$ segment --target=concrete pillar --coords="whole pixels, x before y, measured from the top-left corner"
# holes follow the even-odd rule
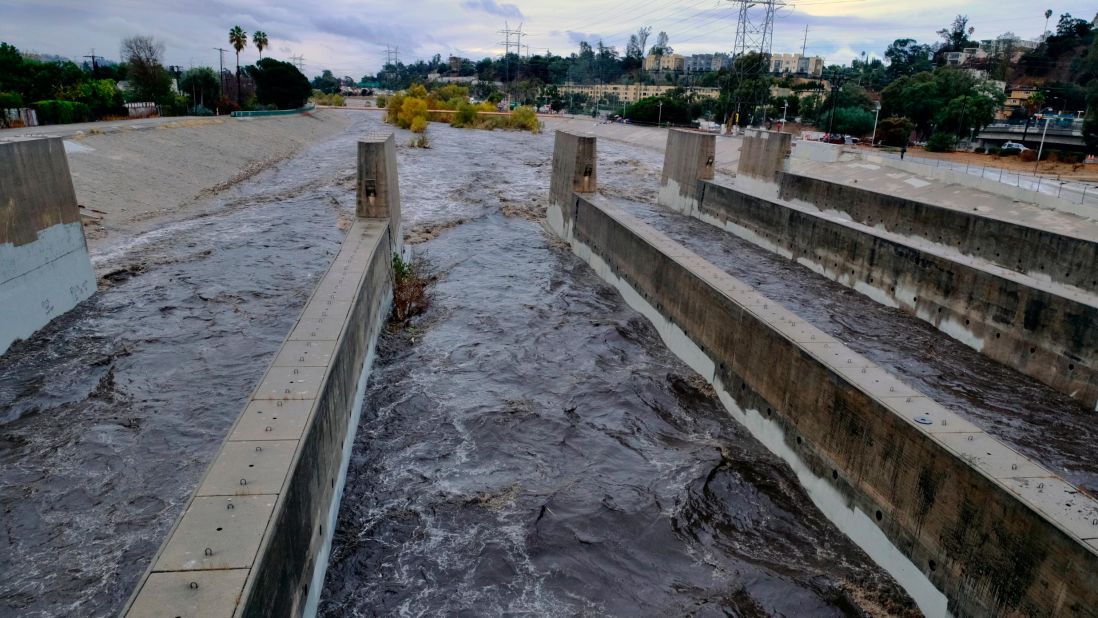
[[[700,196],[699,179],[711,180],[714,176],[715,146],[715,135],[691,130],[671,129],[668,133],[658,201],[660,205],[688,214],[696,211]]]
[[[389,219],[394,251],[399,252],[403,245],[400,199],[394,136],[392,132],[369,135],[358,142],[358,159],[356,216],[365,218]]]
[[[748,129],[745,133],[737,172],[739,176],[746,176],[772,183],[776,182],[777,173],[783,169],[784,162],[791,149],[791,134],[755,129]]]
[[[96,282],[87,247],[63,142],[60,138],[45,139],[0,143],[0,355],[16,340],[28,337],[55,317],[67,312],[96,291]]]
[[[555,138],[552,172],[550,187],[550,204],[564,207],[572,201],[571,196],[573,192],[584,193],[595,193],[597,186],[596,139],[593,135],[579,135],[557,130]]]

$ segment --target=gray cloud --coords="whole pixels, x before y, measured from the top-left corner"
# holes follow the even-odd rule
[[[523,15],[519,8],[514,4],[499,4],[493,0],[463,0],[460,5],[465,8],[511,19],[524,19]]]

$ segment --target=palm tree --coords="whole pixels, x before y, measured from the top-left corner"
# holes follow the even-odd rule
[[[238,108],[241,104],[240,72],[239,65],[239,54],[247,45],[248,41],[246,32],[239,26],[234,26],[229,32],[229,42],[236,51],[236,68],[237,102]]]
[[[260,58],[262,58],[262,53],[263,49],[269,47],[269,43],[267,33],[260,31],[255,31],[252,36],[252,40],[259,52]]]

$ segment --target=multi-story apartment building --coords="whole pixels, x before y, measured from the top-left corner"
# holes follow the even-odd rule
[[[694,54],[685,58],[684,68],[687,73],[701,73],[715,71],[731,66],[731,58],[728,54],[718,53],[713,54]]]
[[[824,67],[824,61],[822,57],[816,56],[802,56],[801,54],[789,53],[771,54],[771,73],[780,74],[796,74],[817,76],[821,75]]]
[[[649,72],[681,72],[685,70],[685,57],[678,54],[674,54],[658,56],[650,54],[644,58],[643,69]]]
[[[566,97],[571,94],[583,94],[594,99],[615,101],[620,104],[631,104],[643,98],[661,95],[677,87],[672,85],[632,84],[610,84],[580,85],[568,83],[559,87],[559,92]],[[702,98],[717,98],[720,92],[719,88],[698,87],[686,89]]]

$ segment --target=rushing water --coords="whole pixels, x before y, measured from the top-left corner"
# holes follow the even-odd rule
[[[339,223],[353,213],[356,137],[367,130],[369,122],[363,114],[348,133],[328,141],[222,195],[208,205],[208,215],[162,224],[157,229],[97,250],[92,256],[98,274],[105,277],[99,293],[31,338],[13,347],[0,361],[0,616],[105,616],[117,614],[164,537],[249,394],[342,241]]]
[[[1011,368],[991,360],[908,313],[881,305],[865,296],[804,267],[706,223],[654,205],[655,194],[649,186],[634,186],[623,180],[634,177],[636,172],[619,164],[600,169],[600,180],[610,180],[606,192],[624,209],[658,229],[696,253],[881,366],[913,388],[959,414],[1072,483],[1098,495],[1098,461],[1094,457],[1094,446],[1098,441],[1098,430],[1093,421],[1094,413],[1070,397]],[[637,165],[649,169],[661,163],[648,153],[638,153],[647,163]]]
[[[546,201],[553,134],[490,133],[431,125],[432,149],[399,148],[405,223],[434,271],[433,306],[410,327],[384,333],[356,441],[320,610],[326,616],[395,614],[838,615],[917,613],[904,591],[817,511],[788,468],[731,419],[702,380],[667,351],[650,325],[535,221]],[[351,129],[223,194],[204,213],[100,249],[92,258],[105,281],[100,293],[0,359],[0,616],[113,615],[120,609],[343,237],[338,226],[352,213],[356,137],[379,126],[374,115],[356,113]],[[1026,437],[1062,400],[1040,386],[979,357],[939,333],[706,225],[644,205],[627,204],[636,213],[946,404],[964,409],[1034,456],[1060,465],[1067,477],[1091,486],[1092,470],[1070,456],[1093,431],[1070,420],[1071,432],[1051,431],[1051,447]],[[661,154],[604,140],[600,145],[600,181],[610,195],[653,200]]]
[[[915,612],[903,590],[816,511],[789,468],[733,421],[702,380],[667,351],[649,324],[534,220],[502,213],[530,214],[544,207],[550,169],[551,135],[491,134],[432,127],[433,149],[404,154],[401,173],[406,218],[425,211],[460,218],[464,223],[417,247],[436,271],[432,308],[410,328],[384,334],[354,448],[320,609],[322,615],[849,615]],[[652,178],[640,172],[624,182],[651,183]]]

